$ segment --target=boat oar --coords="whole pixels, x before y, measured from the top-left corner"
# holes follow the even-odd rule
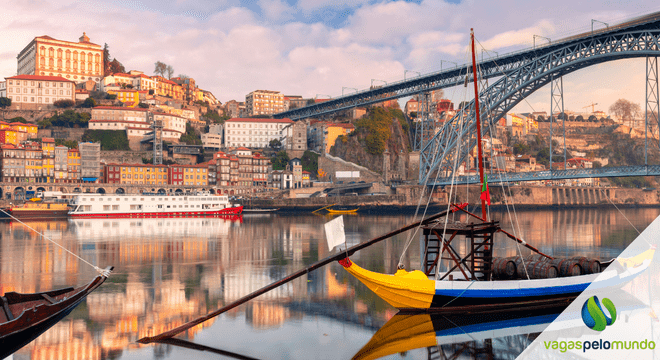
[[[332,204],[327,206],[326,206],[318,209],[312,212],[313,213],[315,213],[319,211],[335,205],[337,204]]]
[[[467,204],[455,205],[449,210],[446,210],[422,220],[405,226],[378,237],[351,247],[344,251],[321,260],[280,280],[275,282],[249,294],[213,312],[182,325],[173,329],[152,337],[145,337],[138,340],[139,343],[147,344],[153,342],[157,342],[174,336],[240,305],[260,295],[278,287],[314,270],[330,263],[334,261],[343,259],[362,249],[401,233],[430,222],[466,206]]]
[[[509,237],[510,238],[516,241],[524,246],[540,255],[541,255],[551,260],[554,260],[554,258],[541,252],[537,249],[534,247],[530,245],[525,241],[517,237],[502,229],[498,229],[498,231],[503,233]],[[459,209],[467,214],[472,216],[482,221],[486,221],[484,219],[477,215],[468,211],[461,207],[457,207]]]

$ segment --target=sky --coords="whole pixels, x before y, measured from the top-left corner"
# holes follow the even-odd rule
[[[77,41],[84,31],[93,43],[109,46],[111,57],[120,61],[127,70],[140,70],[152,76],[156,60],[174,67],[174,75],[184,74],[195,79],[198,86],[213,93],[223,103],[231,100],[244,101],[245,95],[254,90],[275,90],[287,95],[322,98],[335,97],[375,85],[432,72],[468,62],[467,50],[470,28],[474,28],[479,56],[487,57],[531,47],[534,41],[541,44],[545,38],[556,39],[591,30],[592,18],[596,28],[605,26],[600,22],[612,24],[660,10],[660,3],[653,1],[608,0],[598,1],[557,0],[549,2],[500,0],[496,1],[423,0],[419,1],[346,0],[93,0],[69,1],[47,0],[6,0],[0,15],[0,78],[16,75],[16,56],[35,37],[45,35],[61,40]],[[586,111],[589,104],[596,103],[595,110],[607,111],[617,99],[623,98],[643,105],[645,97],[645,59],[631,59],[601,64],[577,71],[564,77],[565,110]],[[546,86],[533,94],[513,110],[518,111],[550,111],[550,90]],[[445,96],[457,104],[470,97],[463,88],[445,89]]]

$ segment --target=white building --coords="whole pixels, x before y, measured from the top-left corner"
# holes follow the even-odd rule
[[[55,101],[62,100],[70,100],[75,102],[75,83],[62,77],[52,76],[22,75],[15,76],[6,78],[6,97],[12,100],[12,106],[24,104],[41,105],[52,105]]]
[[[232,147],[264,148],[269,146],[270,141],[276,139],[283,143],[287,136],[292,137],[292,126],[287,126],[294,122],[288,118],[282,119],[265,119],[243,118],[226,119],[224,131],[225,147]]]
[[[147,109],[137,108],[113,107],[101,106],[92,109],[92,117],[89,123],[89,129],[96,130],[125,130],[128,137],[140,137],[144,136],[151,131],[151,124],[147,119]],[[154,113],[154,120],[161,120],[163,125],[163,139],[173,140],[178,140],[185,131],[186,119],[180,117],[175,115],[159,113]]]

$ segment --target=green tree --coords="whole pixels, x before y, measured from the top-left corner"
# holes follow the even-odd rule
[[[125,68],[121,62],[119,62],[116,58],[112,58],[114,59],[109,63],[109,72],[110,74],[119,73],[124,73],[126,72]]]
[[[74,140],[60,139],[55,139],[55,145],[58,146],[65,146],[71,149],[78,148],[78,141]]]
[[[82,137],[82,142],[97,142],[101,143],[101,150],[120,150],[129,151],[130,150],[129,142],[125,131],[119,130],[86,130]]]
[[[276,151],[280,149],[282,145],[281,141],[277,139],[274,139],[269,142],[269,147],[274,150]]]
[[[289,161],[290,160],[286,151],[279,151],[275,156],[271,158],[271,162],[273,166],[273,170],[282,170],[286,169],[286,167]]]
[[[96,102],[94,98],[90,97],[88,97],[80,106],[80,107],[85,108],[92,108],[96,106]]]
[[[72,107],[76,104],[72,101],[74,100],[66,99],[61,99],[63,100],[58,100],[53,103],[54,106],[58,108],[67,108]]]
[[[179,141],[184,143],[188,145],[200,145],[202,144],[200,135],[198,134],[197,133],[195,129],[190,124],[186,124],[186,130],[184,134],[180,137]]]
[[[116,94],[107,94],[106,99],[112,100],[116,100],[117,96]]]
[[[317,174],[318,170],[318,159],[319,155],[311,151],[307,150],[308,151],[305,151],[301,159],[301,161],[302,169],[309,172],[314,175]]]
[[[149,104],[144,103],[140,102],[138,105],[138,107],[143,108],[149,109],[147,108],[149,108]]]
[[[28,122],[25,118],[18,116],[20,117],[15,117],[7,120],[7,122],[11,123],[16,122],[24,123],[28,123]]]
[[[6,109],[4,108],[11,106],[12,100],[6,97],[0,97],[0,108]]]

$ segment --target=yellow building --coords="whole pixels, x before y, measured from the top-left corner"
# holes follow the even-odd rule
[[[183,165],[183,185],[196,186],[208,186],[208,170],[207,165]]]
[[[25,143],[25,176],[27,182],[36,182],[42,178],[42,176],[47,176],[43,173],[42,158],[42,152],[40,144],[35,142]]]
[[[55,39],[49,36],[43,36],[35,37],[17,56],[17,71],[19,75],[59,76],[78,83],[90,80],[97,82],[101,80],[103,73],[103,54],[101,46],[90,42],[90,38],[83,33],[78,42],[72,42]]]
[[[343,135],[343,136],[347,135],[352,132],[356,128],[351,124],[343,124],[345,123],[339,124],[330,123],[326,125],[325,145],[325,153],[329,153],[332,146],[334,146],[336,140],[339,136]]]
[[[23,132],[27,133],[27,139],[33,139],[37,138],[38,127],[34,124],[29,124],[18,122],[13,123],[9,124],[4,123],[0,123],[0,129],[10,128],[18,132]]]
[[[17,136],[17,132],[11,129],[10,129],[4,128],[6,129],[0,129],[0,143],[18,145]]]
[[[70,182],[77,182],[80,180],[81,170],[81,158],[80,153],[78,149],[70,149],[67,154],[68,178]]]
[[[117,99],[123,103],[125,107],[134,107],[138,105],[140,101],[139,97],[139,93],[137,90],[127,89],[122,89],[120,90],[108,90],[108,94],[113,94],[117,95]]]
[[[42,173],[44,178],[46,178],[46,182],[51,182],[54,178],[55,174],[54,173],[55,144],[55,143],[53,138],[43,138],[41,146],[42,148]]]
[[[139,164],[122,164],[120,172],[120,183],[125,184],[135,184],[164,185],[168,184],[167,166],[163,165]]]

